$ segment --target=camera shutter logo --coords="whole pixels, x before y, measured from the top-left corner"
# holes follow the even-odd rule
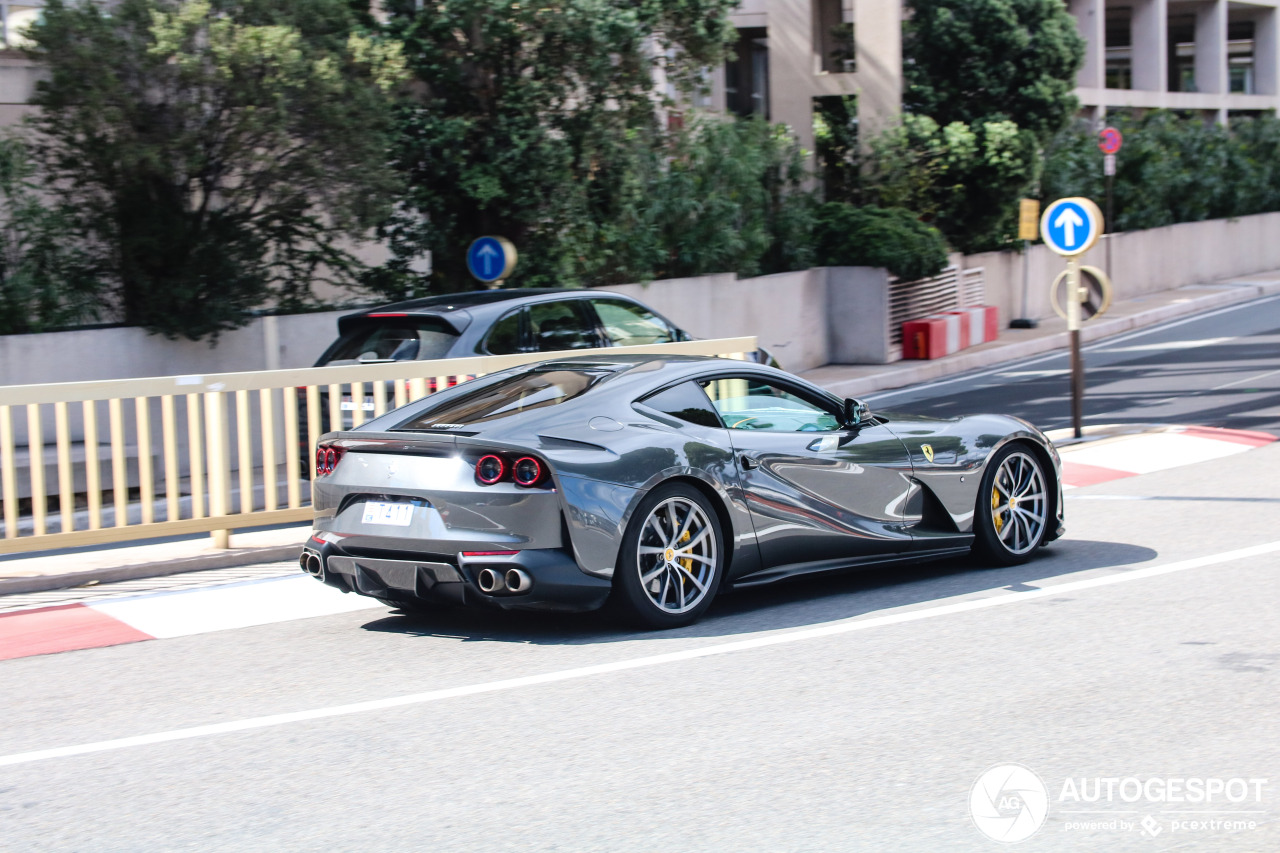
[[[974,826],[986,836],[998,842],[1015,843],[1031,837],[1041,828],[1048,815],[1049,799],[1047,788],[1037,774],[1022,765],[1014,764],[995,765],[977,778],[970,792],[969,807]]]

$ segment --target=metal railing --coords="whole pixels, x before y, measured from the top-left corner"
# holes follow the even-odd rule
[[[985,303],[984,269],[980,267],[961,270],[954,266],[949,266],[936,276],[916,281],[904,281],[892,280],[889,287],[889,339],[891,346],[899,347],[902,343],[902,324],[907,321],[921,318],[936,313],[962,307],[976,307]]]
[[[254,372],[0,387],[0,499],[3,521],[0,554],[139,540],[171,535],[210,532],[217,547],[228,547],[231,530],[311,520],[307,474],[315,476],[315,441],[328,430],[354,426],[458,382],[522,364],[591,353],[575,350],[456,359]],[[740,358],[757,348],[754,336],[608,349],[599,354],[648,353],[719,355]]]

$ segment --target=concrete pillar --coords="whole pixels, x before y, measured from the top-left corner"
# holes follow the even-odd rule
[[[1280,16],[1275,8],[1259,9],[1255,19],[1254,42],[1254,81],[1257,94],[1275,96],[1280,93],[1280,27]]]
[[[813,55],[813,30],[809,2],[769,3],[767,30],[768,58],[768,82],[770,122],[786,124],[791,128],[803,148],[810,151],[814,149],[812,106]]]
[[[1168,74],[1167,37],[1167,0],[1136,0],[1133,6],[1131,23],[1132,77],[1134,90],[1167,91]]]
[[[1227,0],[1213,0],[1197,8],[1195,31],[1195,82],[1197,91],[1203,93],[1225,93],[1228,87],[1227,22]]]
[[[1086,47],[1084,62],[1077,76],[1077,86],[1083,88],[1104,88],[1105,79],[1105,0],[1070,0],[1069,11],[1076,18],[1078,32],[1085,41]]]
[[[868,138],[896,122],[900,114],[903,88],[902,55],[902,0],[877,0],[877,2],[856,2],[854,9],[856,70],[858,90],[858,110],[860,127]],[[806,7],[808,3],[795,3]]]

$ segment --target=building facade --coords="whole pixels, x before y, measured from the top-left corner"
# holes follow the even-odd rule
[[[1280,0],[1065,0],[1087,45],[1084,65],[1078,75],[1076,91],[1086,114],[1100,121],[1108,111],[1168,108],[1224,122],[1232,115],[1274,112],[1280,105]],[[757,113],[790,126],[806,149],[812,150],[814,98],[854,97],[860,126],[872,132],[895,119],[901,108],[903,0],[743,0],[732,18],[739,35],[735,59],[711,73],[711,96],[698,105],[743,114]],[[0,0],[0,128],[20,119],[39,71],[18,52],[22,28],[38,16],[43,0]]]

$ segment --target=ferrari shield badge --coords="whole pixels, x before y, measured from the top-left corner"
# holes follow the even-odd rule
[[[930,444],[923,444],[921,448],[925,457],[928,462],[932,463],[934,459],[934,450]]]

